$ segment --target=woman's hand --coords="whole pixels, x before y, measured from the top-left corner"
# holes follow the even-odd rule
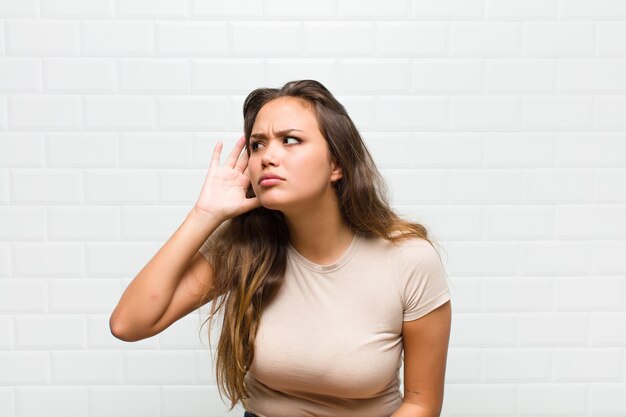
[[[250,184],[250,179],[247,173],[248,157],[247,152],[241,152],[245,145],[245,137],[241,136],[236,143],[224,166],[220,167],[220,155],[223,145],[221,141],[216,144],[207,175],[198,199],[194,208],[201,212],[205,212],[223,221],[241,214],[260,206],[259,197],[246,198],[246,192]]]

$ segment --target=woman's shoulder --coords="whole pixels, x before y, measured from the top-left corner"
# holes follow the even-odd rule
[[[440,263],[441,261],[439,253],[433,244],[428,240],[418,237],[410,237],[399,242],[398,251],[399,260],[404,263],[410,265],[419,265],[423,266],[430,265],[434,263]]]
[[[382,250],[388,254],[394,255],[404,259],[409,259],[417,257],[427,257],[438,256],[438,252],[430,241],[421,237],[412,235],[401,236],[400,232],[393,235],[397,239],[387,239],[380,237],[365,237],[366,242],[370,245],[372,249],[378,251]]]

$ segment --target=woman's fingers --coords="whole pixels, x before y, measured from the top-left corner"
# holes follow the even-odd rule
[[[243,136],[239,138],[230,154],[225,165],[231,168],[235,168],[236,164],[238,160],[242,150],[245,144],[245,137]]]
[[[218,141],[218,142],[214,148],[214,149],[211,161],[209,168],[209,174],[211,174],[219,167],[220,157],[221,152],[223,145],[221,141]]]
[[[241,156],[237,161],[235,168],[237,171],[242,172],[247,169],[248,161],[248,155],[246,151],[244,149]]]

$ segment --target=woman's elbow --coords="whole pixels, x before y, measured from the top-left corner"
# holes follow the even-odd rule
[[[116,338],[123,341],[128,342],[134,342],[145,338],[147,336],[142,336],[135,331],[114,313],[109,317],[109,328],[112,335]]]

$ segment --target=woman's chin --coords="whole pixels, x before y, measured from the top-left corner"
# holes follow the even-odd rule
[[[278,210],[280,211],[284,206],[284,204],[280,204],[279,202],[269,200],[269,201],[260,198],[259,201],[261,205],[262,206],[267,209],[274,210]]]

